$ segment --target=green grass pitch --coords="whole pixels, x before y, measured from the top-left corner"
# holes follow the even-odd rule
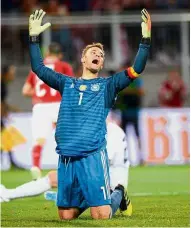
[[[113,227],[117,226],[126,227],[186,227],[190,226],[189,221],[190,209],[189,170],[189,166],[150,166],[148,167],[131,167],[129,177],[129,193],[133,206],[133,215],[129,218],[116,215],[111,220],[92,220],[88,211],[81,215],[79,219],[71,221],[59,221],[57,213],[57,208],[53,202],[44,201],[43,195],[31,198],[28,198],[13,200],[7,203],[2,203],[1,208],[1,227],[64,227],[68,226],[73,227]],[[30,173],[27,171],[13,169],[10,171],[1,173],[2,183],[10,189],[30,180]]]

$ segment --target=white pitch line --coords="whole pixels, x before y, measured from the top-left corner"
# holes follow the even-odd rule
[[[187,191],[183,191],[181,192],[161,192],[155,193],[151,192],[141,193],[130,193],[129,196],[167,196],[182,195],[188,195],[191,193]]]

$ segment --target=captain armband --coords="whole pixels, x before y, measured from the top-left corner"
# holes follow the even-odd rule
[[[128,68],[127,69],[127,73],[130,78],[134,79],[138,78],[140,74],[136,73],[134,69],[132,68],[134,67],[130,67]]]

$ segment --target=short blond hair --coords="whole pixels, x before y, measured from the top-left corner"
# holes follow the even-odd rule
[[[99,43],[93,43],[89,45],[88,45],[83,49],[82,53],[82,57],[84,57],[84,56],[88,50],[89,49],[93,47],[96,47],[100,49],[103,53],[103,55],[105,55],[104,48],[103,49],[103,44]]]

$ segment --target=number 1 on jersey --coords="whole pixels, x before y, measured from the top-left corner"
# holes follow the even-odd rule
[[[81,105],[83,96],[83,93],[81,92],[79,92],[80,97],[79,100],[78,105]]]

